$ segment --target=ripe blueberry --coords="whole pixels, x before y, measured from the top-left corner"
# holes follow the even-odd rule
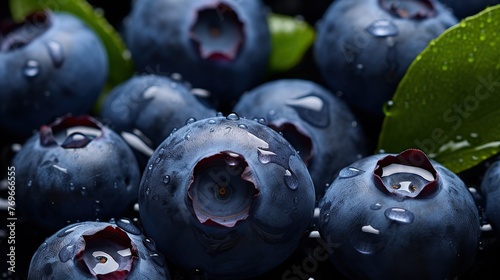
[[[259,275],[275,267],[287,258],[298,246],[300,240],[311,225],[315,203],[314,186],[306,167],[295,150],[285,139],[272,129],[256,121],[240,118],[234,113],[226,117],[222,116],[196,121],[181,128],[168,137],[157,149],[151,158],[141,181],[139,196],[140,217],[146,233],[156,241],[159,248],[170,261],[186,269],[193,271],[197,269],[207,274],[209,278],[226,279],[240,279]]]

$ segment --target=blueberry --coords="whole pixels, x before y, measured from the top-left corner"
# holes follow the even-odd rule
[[[159,248],[169,260],[187,270],[199,270],[211,279],[241,279],[260,275],[281,263],[296,249],[301,238],[311,226],[315,203],[314,186],[306,167],[295,150],[285,139],[272,129],[255,121],[242,118],[233,113],[225,117],[221,116],[197,121],[186,125],[175,132],[160,145],[151,158],[141,181],[139,193],[139,207],[141,220],[146,233],[156,241]]]
[[[473,1],[461,0],[438,0],[449,7],[450,7],[457,18],[462,19],[466,18],[466,17],[474,15],[480,12],[489,6],[493,6],[499,4],[500,4],[500,0],[477,0]]]
[[[163,279],[170,279],[169,271],[166,265],[163,255],[157,251],[153,240],[144,236],[140,230],[128,219],[120,219],[115,222],[83,222],[70,224],[53,234],[42,243],[31,259],[28,275],[28,280],[41,279],[142,279],[154,280]]]
[[[394,1],[390,0],[361,0],[357,1],[343,0],[336,0],[326,11],[317,30],[317,39],[314,46],[314,56],[320,72],[329,88],[335,92],[340,91],[347,102],[352,106],[375,115],[382,115],[383,104],[392,98],[399,82],[409,66],[421,51],[434,39],[447,29],[457,23],[457,19],[440,3],[435,0]]]
[[[167,77],[156,75],[141,75],[133,77],[114,88],[104,102],[101,114],[102,118],[117,132],[127,131],[128,132],[143,135],[154,149],[175,129],[183,126],[190,117],[200,119],[211,116],[216,116],[216,110],[208,108],[198,101],[191,91],[183,84],[177,81]]]
[[[234,108],[235,112],[244,117],[251,118],[263,118],[267,121],[267,125],[279,132],[287,139],[298,152],[308,168],[315,185],[317,200],[323,195],[326,185],[332,182],[337,173],[345,166],[355,161],[366,154],[367,150],[365,146],[363,133],[355,117],[345,103],[326,89],[311,81],[295,79],[283,79],[269,82],[258,87],[243,95]]]
[[[410,149],[398,154],[379,154],[366,157],[343,169],[338,177],[330,186],[320,204],[321,211],[320,234],[325,241],[337,246],[330,257],[337,268],[352,279],[452,279],[463,274],[473,263],[478,248],[480,235],[480,224],[478,210],[471,194],[460,178],[440,164],[427,158],[423,151]]]
[[[485,213],[488,219],[494,227],[494,228],[497,233],[497,235],[500,228],[500,188],[498,187],[500,183],[500,161],[497,160],[489,166],[482,180],[480,187],[481,192],[485,200]]]
[[[146,0],[135,2],[125,25],[125,39],[139,72],[157,71],[171,73],[178,72],[196,87],[205,89],[211,92],[211,99],[216,107],[231,103],[241,94],[261,81],[267,69],[271,46],[265,7],[260,0],[249,1],[231,0],[220,1],[204,0],[188,0],[180,2],[175,0]]]
[[[124,140],[117,134],[92,117],[83,116],[79,117],[66,116],[49,125],[42,126],[38,133],[31,137],[14,157],[12,164],[16,169],[16,199],[20,215],[25,219],[43,228],[52,229],[57,229],[65,225],[69,222],[100,219],[107,219],[120,215],[133,206],[137,199],[137,194],[140,178],[140,174],[137,162],[132,151]]]
[[[99,38],[91,29],[75,16],[66,13],[52,12],[48,10],[34,13],[27,17],[24,22],[7,24],[0,26],[0,86],[2,90],[0,94],[0,128],[19,134],[30,135],[32,131],[38,129],[41,125],[52,122],[58,117],[68,113],[76,115],[85,114],[89,112],[101,91],[106,81],[108,72],[108,63],[106,51]]]

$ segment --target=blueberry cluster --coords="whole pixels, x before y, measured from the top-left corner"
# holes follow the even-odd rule
[[[499,1],[377,0],[289,0],[144,0],[124,2],[122,11],[94,0],[89,3],[104,6],[105,16],[119,32],[135,66],[135,74],[112,88],[106,88],[111,59],[101,37],[86,23],[74,14],[48,9],[33,12],[20,22],[9,19],[7,0],[0,9],[0,152],[2,213],[8,167],[15,166],[16,273],[2,269],[1,276],[10,279],[335,279],[475,279],[493,271],[491,257],[485,253],[485,243],[495,249],[499,219],[500,162],[483,164],[472,180],[478,188],[469,187],[469,177],[454,173],[416,148],[395,153],[373,152],[383,117],[383,105],[390,100],[412,61],[434,39],[463,18]],[[283,73],[272,73],[268,68],[272,52],[276,51],[267,18],[272,12],[300,16],[316,28],[316,40],[298,65]],[[9,251],[5,231],[0,228],[0,251]]]

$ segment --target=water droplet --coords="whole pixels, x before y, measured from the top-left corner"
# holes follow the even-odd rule
[[[146,196],[149,196],[151,192],[151,190],[148,186],[148,188],[146,188],[145,193]]]
[[[130,220],[126,218],[121,218],[123,219],[119,219],[116,221],[116,225],[127,232],[135,235],[139,235],[141,234],[141,230],[134,225]]]
[[[186,134],[184,137],[184,140],[190,140],[191,137],[190,134]]]
[[[296,190],[297,189],[299,185],[299,181],[297,177],[290,173],[290,175],[285,174],[284,180],[287,187],[292,190]]]
[[[160,267],[165,267],[166,263],[165,260],[162,255],[156,254],[158,253],[152,253],[154,254],[150,254],[150,258],[152,259],[154,263]]]
[[[260,118],[256,121],[260,124],[263,125],[267,125],[267,123],[266,119],[262,118]]]
[[[59,251],[58,256],[61,262],[65,263],[66,262],[73,258],[73,254],[74,246],[72,245],[68,245],[64,247]]]
[[[358,122],[356,121],[352,121],[351,124],[352,127],[357,127],[358,126]]]
[[[243,124],[239,124],[238,127],[242,129],[248,129],[247,125]]]
[[[235,121],[240,119],[238,115],[235,113],[231,113],[225,118],[228,120]]]
[[[163,155],[165,151],[164,147],[163,149],[162,147],[159,151],[159,155]]]
[[[381,20],[377,20],[371,24],[366,28],[367,32],[376,37],[385,37],[394,36],[398,35],[399,31],[397,26],[391,21],[386,19],[379,19]]]
[[[367,255],[371,255],[382,250],[385,247],[386,241],[382,235],[381,235],[379,230],[370,225],[367,225],[360,228],[362,229],[354,231],[350,234],[349,239],[355,250],[362,254]]]
[[[156,252],[156,245],[153,239],[148,238],[144,238],[146,239],[143,239],[143,243],[144,245],[149,251]]]
[[[322,220],[323,224],[327,224],[330,220],[330,215],[329,213],[325,213],[322,218]]]
[[[32,185],[32,180],[29,180],[27,184],[27,187],[31,187]]]
[[[170,182],[170,176],[169,175],[165,175],[163,179],[163,183],[165,184],[169,184]]]
[[[414,220],[414,214],[406,209],[395,207],[392,208],[388,208],[384,213],[385,217],[390,220],[393,221],[404,224],[411,224]]]
[[[390,100],[386,102],[383,107],[383,111],[387,116],[391,115],[391,111],[395,104],[393,100]]]
[[[23,71],[24,76],[28,78],[33,78],[37,76],[40,72],[40,66],[38,61],[34,60],[28,60],[25,64]]]
[[[343,168],[339,173],[339,178],[351,178],[359,175],[364,173],[365,171],[352,167],[345,167],[347,168]]]
[[[294,202],[296,205],[299,201],[299,198],[295,196],[294,198]]]
[[[216,121],[213,119],[209,119],[208,122],[208,124],[216,124]]]
[[[258,157],[259,161],[263,164],[268,164],[270,161],[271,163],[271,157],[277,155],[273,152],[268,151],[258,148],[257,153],[258,153]]]
[[[65,58],[62,46],[60,43],[53,41],[49,41],[47,44],[48,51],[52,61],[54,67],[59,68],[64,62]]]
[[[468,25],[467,24],[463,19],[460,23],[460,27],[464,28]]]
[[[185,123],[186,125],[191,124],[195,122],[196,122],[196,118],[192,117],[191,117],[187,119]]]
[[[480,136],[476,133],[471,133],[470,136],[471,138],[476,139]]]
[[[373,210],[379,210],[383,207],[382,206],[380,203],[377,203],[370,205],[370,209]]]
[[[84,196],[85,196],[87,192],[86,187],[82,187],[80,191],[81,195]]]
[[[73,232],[73,231],[79,227],[81,227],[81,225],[76,225],[78,226],[74,226],[67,229],[63,231],[62,229],[60,232],[58,232],[56,236],[59,237],[64,237],[68,235]]]
[[[99,200],[95,200],[93,204],[94,209],[97,215],[101,210],[101,206],[102,208],[101,202]]]
[[[472,158],[471,156],[472,160],[477,161],[479,158],[476,156],[472,156]]]

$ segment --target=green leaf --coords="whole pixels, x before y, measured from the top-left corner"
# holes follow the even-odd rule
[[[85,0],[61,0],[57,1],[51,0],[10,0],[10,6],[11,12],[15,20],[21,21],[32,12],[43,9],[49,9],[53,11],[61,11],[68,12],[78,17],[93,29],[100,38],[104,45],[107,51],[109,64],[109,71],[107,83],[104,90],[105,93],[120,83],[132,76],[134,71],[134,67],[133,62],[124,42],[118,33],[108,21],[100,14],[95,12],[92,6]],[[97,103],[98,108],[105,95],[101,94],[100,99]]]
[[[305,21],[289,16],[271,13],[271,14],[268,18],[268,22],[271,34],[272,44],[272,49],[269,68],[271,72],[277,72],[289,70],[298,64],[308,49],[314,43],[315,37],[315,30]]]
[[[412,64],[401,82],[393,99],[385,108],[386,117],[380,135],[378,148],[387,152],[398,153],[407,148],[418,148],[456,173],[469,169],[500,151],[500,53],[498,49],[500,45],[500,6],[493,6],[476,15],[468,18],[444,32],[423,51]]]

